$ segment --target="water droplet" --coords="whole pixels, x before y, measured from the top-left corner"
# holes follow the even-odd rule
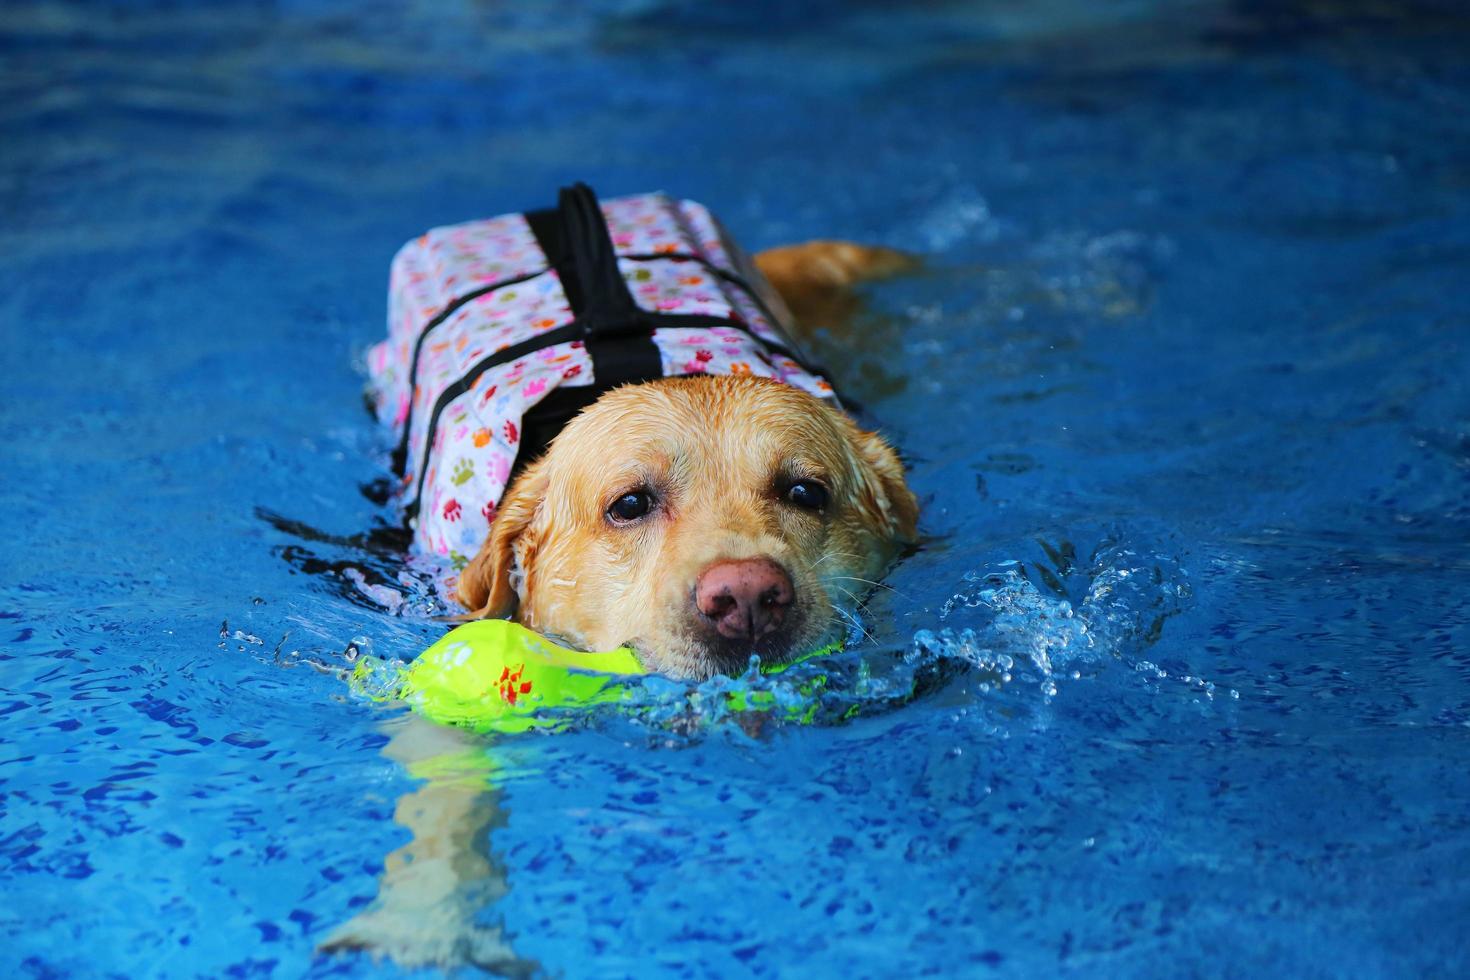
[[[343,657],[349,664],[356,662],[359,656],[371,656],[373,651],[372,640],[365,636],[354,636],[342,653]]]

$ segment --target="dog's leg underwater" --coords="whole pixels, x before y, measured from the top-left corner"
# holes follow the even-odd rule
[[[534,973],[537,965],[517,957],[497,929],[475,924],[476,914],[506,893],[505,872],[492,861],[488,849],[490,830],[504,819],[489,781],[492,764],[488,743],[451,727],[436,725],[410,713],[384,723],[389,740],[382,753],[427,782],[398,801],[393,820],[409,830],[413,839],[386,857],[377,898],[366,910],[335,929],[319,947],[325,953],[359,950],[388,958],[404,968],[475,965],[502,975],[520,976]]]

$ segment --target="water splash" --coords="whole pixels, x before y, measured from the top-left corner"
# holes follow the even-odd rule
[[[384,703],[394,702],[399,698],[403,683],[403,677],[409,663],[396,658],[380,659],[372,655],[370,640],[365,649],[357,645],[362,638],[354,638],[343,658],[357,669],[341,669],[341,675],[354,695],[373,702]],[[360,649],[363,655],[359,657],[357,653]]]
[[[657,676],[643,677],[633,689],[630,700],[615,710],[620,723],[668,745],[684,744],[714,735],[738,734],[759,739],[786,727],[835,725],[892,711],[941,686],[956,671],[953,664],[910,662],[902,649],[868,647],[831,654],[800,663],[777,674],[761,674],[759,658],[753,657],[747,670],[738,677],[718,675],[696,685]]]
[[[918,251],[924,254],[935,254],[943,252],[968,239],[983,242],[992,242],[1000,236],[1002,225],[997,222],[987,201],[977,189],[966,184],[947,189],[914,223],[912,233],[919,242]]]
[[[1121,662],[1150,677],[1166,679],[1170,674],[1142,656],[1160,637],[1166,621],[1186,607],[1192,595],[1188,572],[1170,553],[1132,546],[1114,534],[1105,536],[1081,562],[1073,543],[1037,541],[1046,558],[1030,563],[1014,560],[964,574],[962,587],[939,607],[940,627],[916,630],[907,656],[914,663],[957,661],[984,675],[976,686],[983,692],[1024,677],[1034,681],[1047,701],[1058,693],[1058,681],[1102,670],[1108,663]],[[1188,673],[1174,679],[1210,699],[1218,692],[1214,683]]]

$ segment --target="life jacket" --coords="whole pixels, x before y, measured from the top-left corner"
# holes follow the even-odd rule
[[[830,384],[798,353],[790,338],[791,316],[779,297],[705,207],[657,193],[599,201],[585,184],[562,189],[558,207],[437,228],[403,246],[391,264],[388,338],[369,351],[369,397],[376,413],[398,435],[392,463],[401,480],[399,498],[419,549],[448,557],[457,568],[479,551],[512,473],[540,454],[566,421],[611,388],[630,383],[694,374],[748,374],[778,379],[822,398],[836,400]]]

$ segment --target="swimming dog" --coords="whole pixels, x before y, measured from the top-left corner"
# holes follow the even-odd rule
[[[827,401],[781,381],[738,374],[671,378],[621,386],[602,394],[568,421],[543,455],[526,465],[494,510],[488,537],[458,575],[458,596],[474,616],[507,616],[589,650],[630,644],[649,668],[688,679],[744,670],[752,653],[777,662],[843,635],[860,597],[914,533],[919,510],[894,449]],[[467,734],[408,715],[391,720],[384,755],[429,780],[399,801],[394,814],[413,839],[385,859],[377,902],[329,935],[322,951],[366,950],[407,967],[472,963],[507,975],[530,975],[537,966],[517,958],[497,929],[476,923],[477,912],[506,891],[505,876],[488,851],[488,833],[499,817],[486,746]],[[852,285],[905,270],[912,262],[897,252],[842,242],[816,241],[759,253],[754,262],[793,311],[843,309]]]
[[[743,668],[753,652],[769,664],[827,644],[844,634],[861,594],[916,531],[917,507],[896,454],[880,435],[860,429],[843,410],[832,385],[801,351],[793,309],[830,317],[856,282],[903,270],[908,260],[891,250],[825,240],[770,250],[751,261],[703,205],[655,193],[603,200],[579,183],[561,191],[558,207],[437,228],[404,245],[392,264],[389,337],[370,352],[372,402],[400,434],[393,462],[403,478],[402,502],[419,549],[445,556],[458,569],[457,597],[476,617],[510,617],[585,650],[631,646],[648,669],[690,679]]]

